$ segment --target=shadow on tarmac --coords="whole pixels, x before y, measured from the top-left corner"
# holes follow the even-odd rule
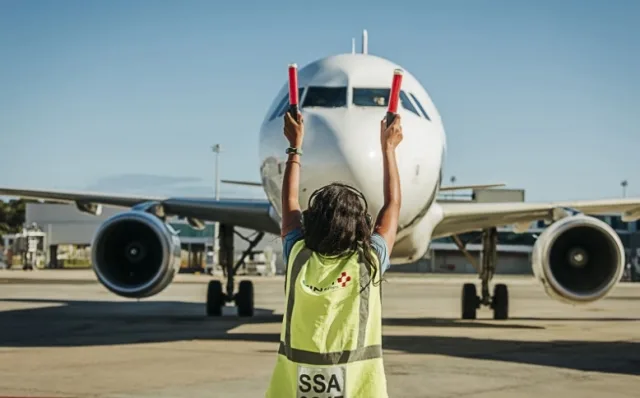
[[[280,324],[282,316],[265,309],[256,309],[254,318],[239,318],[235,314],[215,318],[205,317],[202,303],[155,301],[81,301],[26,299],[5,299],[0,302],[17,303],[35,303],[42,307],[0,311],[0,347],[72,347],[154,343],[193,340],[247,341],[273,343],[275,355],[280,333],[234,333],[232,329],[245,324]],[[617,374],[640,375],[640,342],[540,341],[523,341],[466,337],[412,335],[406,336],[388,335],[383,337],[383,346],[388,355],[390,351],[412,354],[432,354],[471,359],[500,361]],[[383,325],[469,328],[471,337],[477,328],[512,329],[518,334],[524,329],[545,329],[540,325],[535,326],[512,324],[515,321],[577,320],[581,319],[531,318],[514,318],[508,322],[494,323],[435,318],[384,318]],[[596,319],[588,321],[633,321],[633,319]],[[228,312],[233,312],[233,308],[227,308]]]
[[[510,323],[505,323],[504,321],[500,321],[493,323],[486,323],[481,320],[467,321],[443,318],[391,318],[385,317],[382,322],[384,326],[402,326],[425,327],[459,328],[464,328],[475,329],[479,328],[498,329],[527,329],[531,330],[542,329],[546,329],[542,326],[526,325],[522,325]]]

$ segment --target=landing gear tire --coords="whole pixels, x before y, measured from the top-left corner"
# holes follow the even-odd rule
[[[462,319],[476,319],[478,304],[479,300],[477,294],[476,285],[469,283],[463,285],[462,294],[461,306],[462,314]]]
[[[254,312],[254,292],[253,285],[251,281],[241,281],[238,288],[238,292],[235,297],[235,300],[238,311],[238,315],[242,317],[248,317],[253,316]]]
[[[494,288],[493,300],[492,301],[492,306],[494,314],[494,319],[499,320],[504,320],[508,319],[509,299],[508,290],[506,284],[497,284]]]
[[[251,317],[254,313],[254,289],[252,281],[241,281],[238,285],[237,291],[235,291],[235,277],[240,267],[244,265],[246,259],[252,252],[265,235],[265,232],[257,232],[254,238],[246,237],[238,233],[234,232],[234,226],[227,224],[220,224],[219,233],[220,246],[219,261],[223,269],[226,279],[225,294],[222,295],[222,303],[235,301],[239,317]],[[248,246],[241,256],[239,260],[235,261],[234,239],[236,235],[247,242]]]
[[[225,302],[221,281],[214,280],[209,282],[207,292],[207,297],[206,308],[208,316],[222,316],[222,308]]]

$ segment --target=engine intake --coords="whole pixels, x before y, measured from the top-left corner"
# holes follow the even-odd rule
[[[161,220],[148,212],[134,210],[116,215],[104,222],[98,230],[93,240],[92,247],[92,265],[98,279],[105,287],[114,293],[123,297],[138,298],[148,297],[159,293],[169,285],[180,268],[181,249],[180,242],[175,231]]]
[[[564,218],[552,224],[538,238],[533,248],[532,263],[534,274],[544,287],[546,293],[554,299],[574,304],[594,302],[605,297],[615,286],[620,279],[624,270],[624,248],[617,233],[607,224],[593,217],[581,215]]]

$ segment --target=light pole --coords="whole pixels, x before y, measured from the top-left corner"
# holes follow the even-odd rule
[[[215,163],[215,199],[217,202],[220,198],[220,190],[219,167],[219,160],[221,149],[221,144],[216,144],[211,147],[213,153],[215,153]],[[212,274],[215,270],[215,268],[219,263],[218,259],[219,253],[219,241],[218,237],[219,233],[219,222],[215,222],[214,225],[213,248],[213,263]]]
[[[627,180],[623,180],[621,183],[622,191],[622,197],[625,198],[626,196],[626,189],[628,185],[628,181]]]
[[[450,180],[452,186],[454,185],[456,181],[456,177],[451,175]],[[452,195],[449,197],[453,200],[455,197],[454,191],[452,191],[450,195]]]

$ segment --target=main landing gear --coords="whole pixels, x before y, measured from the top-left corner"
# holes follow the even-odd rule
[[[489,292],[489,284],[495,272],[497,260],[497,240],[498,234],[496,228],[491,228],[482,231],[482,244],[481,267],[479,267],[475,258],[469,254],[465,247],[467,243],[463,243],[457,236],[453,236],[456,244],[478,272],[481,282],[481,296],[478,296],[475,284],[471,283],[464,284],[462,291],[461,307],[462,319],[476,319],[477,313],[477,309],[481,306],[486,306],[492,308],[494,315],[494,319],[501,320],[508,319],[509,298],[507,286],[504,284],[495,284],[492,297]]]
[[[249,245],[238,262],[234,264],[234,227],[230,225],[221,224],[219,230],[220,251],[219,256],[220,263],[223,267],[224,274],[227,280],[226,287],[226,293],[223,292],[222,282],[218,280],[213,280],[208,283],[206,309],[208,316],[221,316],[224,305],[229,302],[235,302],[238,310],[238,315],[242,317],[254,316],[254,291],[252,282],[247,280],[240,281],[237,293],[234,293],[234,276],[249,254],[264,236],[263,232],[257,233],[257,236],[252,240],[238,234],[242,238],[247,241]]]

